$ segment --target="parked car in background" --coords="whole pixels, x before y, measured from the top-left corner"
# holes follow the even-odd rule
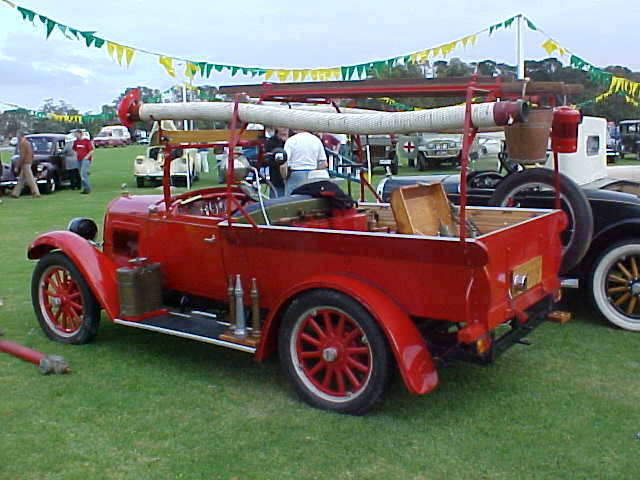
[[[371,164],[371,171],[375,172],[376,168],[381,168],[386,171],[387,166],[394,175],[398,173],[398,160],[396,154],[396,146],[395,137],[391,135],[361,135],[360,140],[365,152],[364,161],[367,162],[367,155],[366,151],[368,148],[368,153]],[[357,145],[351,145],[352,151],[352,158],[357,158]]]
[[[165,160],[163,146],[155,145],[157,138],[157,123],[154,123],[149,137],[153,143],[147,148],[146,155],[138,155],[134,161],[134,175],[137,187],[142,188],[148,182],[156,185],[162,182],[163,170]],[[171,162],[171,183],[176,186],[183,186],[188,187],[199,178],[199,175],[202,171],[202,165],[200,156],[196,148],[172,149],[172,158],[177,159]],[[163,121],[163,130],[177,130],[173,121]]]
[[[399,136],[396,149],[398,157],[407,159],[408,165],[422,171],[433,168],[438,168],[443,164],[447,163],[453,166],[458,166],[460,162],[461,145],[461,134],[453,134],[423,133],[419,135]],[[479,156],[480,146],[477,138],[471,146],[470,155],[470,160],[476,160]]]
[[[131,143],[131,136],[129,130],[124,125],[114,125],[112,126],[106,126],[101,129],[94,139],[94,145],[96,148],[101,147],[112,147],[123,146]]]
[[[62,150],[65,144],[65,134],[32,134],[25,137],[32,144],[34,159],[32,166],[32,172],[41,192],[47,194],[53,193],[61,186],[70,182],[68,173],[65,167],[64,157]],[[17,184],[18,164],[19,158],[17,146],[9,163],[2,163],[2,175],[0,179],[0,189],[12,188]]]
[[[624,158],[628,154],[638,154],[638,145],[640,142],[640,120],[626,120],[619,122],[620,134],[620,158]]]
[[[616,159],[620,158],[621,143],[620,142],[620,128],[613,122],[609,122],[607,125],[606,143],[607,147],[606,153],[607,157],[607,161],[611,163],[615,163]]]

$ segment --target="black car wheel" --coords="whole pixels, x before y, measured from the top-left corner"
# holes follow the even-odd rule
[[[314,407],[341,413],[357,415],[366,413],[381,399],[388,385],[392,370],[391,356],[384,336],[376,322],[366,309],[352,298],[335,291],[322,289],[304,293],[294,299],[286,311],[279,332],[279,353],[284,374],[300,398]]]
[[[560,186],[562,207],[567,215],[569,224],[562,234],[563,246],[563,259],[560,272],[564,274],[577,265],[584,256],[590,244],[593,232],[593,216],[590,205],[582,189],[567,176],[560,174]],[[554,189],[554,171],[543,168],[531,168],[509,175],[498,185],[489,201],[489,205],[509,207],[530,207],[525,197],[529,195],[536,196],[542,190]]]
[[[40,325],[47,337],[62,343],[79,344],[87,343],[96,335],[100,317],[100,308],[84,279],[71,260],[61,252],[54,252],[46,255],[39,260],[33,273],[31,288],[33,307],[35,311]]]
[[[42,186],[38,188],[45,194],[51,194],[55,192],[56,190],[57,184],[56,179],[52,176],[48,176],[46,179],[46,183],[42,185]]]
[[[614,244],[602,253],[594,262],[589,272],[588,283],[588,289],[593,305],[604,317],[611,324],[623,329],[634,331],[640,331],[640,239],[627,239]]]

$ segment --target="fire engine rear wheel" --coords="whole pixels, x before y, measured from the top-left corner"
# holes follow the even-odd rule
[[[589,292],[594,306],[611,324],[626,330],[640,331],[640,239],[628,239],[614,244],[606,250],[596,259],[591,268],[588,283]]]
[[[100,317],[100,308],[89,288],[74,264],[67,256],[60,252],[55,252],[46,255],[40,259],[33,273],[31,289],[33,306],[40,325],[47,337],[62,343],[81,344],[91,341],[96,335]]]
[[[563,259],[560,272],[567,273],[579,263],[586,253],[591,242],[593,231],[593,216],[589,202],[581,188],[567,176],[560,174],[560,186],[562,206],[568,218],[568,226],[562,234],[563,252]],[[523,196],[528,192],[535,194],[537,190],[553,188],[554,182],[554,171],[544,168],[531,168],[507,176],[498,185],[489,201],[489,205],[512,207],[521,206],[525,208],[530,205],[523,204]]]
[[[301,399],[315,407],[340,413],[358,415],[366,413],[380,400],[388,385],[391,372],[391,356],[384,336],[376,322],[363,306],[348,296],[331,290],[314,290],[298,296],[286,310],[279,334],[279,350],[283,372]]]

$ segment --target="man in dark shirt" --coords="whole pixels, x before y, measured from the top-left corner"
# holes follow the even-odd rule
[[[275,130],[274,135],[269,138],[265,141],[264,148],[265,154],[279,148],[284,148],[284,145],[289,136],[289,129],[280,127]],[[280,171],[280,166],[273,162],[269,162],[269,173],[270,181],[276,190],[278,197],[283,196],[284,192],[285,183]]]

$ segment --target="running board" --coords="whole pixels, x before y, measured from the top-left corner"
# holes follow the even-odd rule
[[[154,319],[150,319],[143,322],[134,322],[118,319],[114,319],[114,323],[141,329],[179,337],[229,348],[249,353],[255,353],[256,349],[257,348],[246,345],[234,343],[217,338],[175,329],[152,324]]]

